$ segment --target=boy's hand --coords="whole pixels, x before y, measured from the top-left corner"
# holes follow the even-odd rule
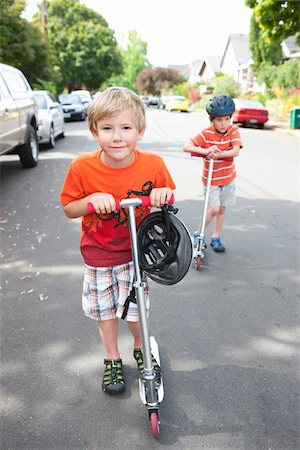
[[[101,214],[109,214],[116,211],[116,204],[113,195],[106,193],[95,193],[91,195],[90,195],[88,199],[89,201],[93,206],[96,213]]]
[[[218,147],[217,145],[211,145],[213,146],[209,147],[209,152],[207,156],[208,158],[213,159],[218,159],[218,156],[219,158],[221,152],[222,152]]]
[[[150,194],[150,204],[154,207],[160,208],[165,204],[169,202],[173,194],[173,192],[171,188],[164,187],[162,188],[153,188]]]

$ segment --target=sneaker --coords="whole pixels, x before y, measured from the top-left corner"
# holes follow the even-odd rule
[[[219,237],[215,237],[211,239],[211,245],[214,251],[217,252],[225,252],[225,248]]]
[[[199,241],[200,239],[200,235],[199,233],[195,231],[194,234],[194,247],[197,248],[198,246]],[[205,239],[203,239],[202,244],[202,248],[206,248],[207,246],[206,247]]]
[[[196,231],[195,230],[193,239],[194,247],[197,247],[200,239],[200,236],[199,232]]]
[[[142,349],[140,348],[135,348],[134,351],[134,357],[136,360],[140,374],[143,374],[144,372],[144,363]],[[152,360],[152,364],[155,372],[160,373],[161,369],[153,355],[151,353]]]
[[[122,363],[121,359],[116,360],[112,360],[104,359],[105,368],[103,377],[103,381],[102,385],[103,391],[109,394],[119,394],[125,391],[125,383],[123,375]]]

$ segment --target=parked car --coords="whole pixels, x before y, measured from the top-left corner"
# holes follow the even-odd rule
[[[37,133],[40,144],[46,144],[50,148],[55,148],[55,139],[58,137],[64,137],[64,131],[65,127],[64,122],[64,114],[62,108],[60,104],[56,99],[49,91],[43,90],[33,90],[34,97],[38,107],[38,128]]]
[[[165,109],[166,105],[166,103],[170,100],[171,96],[167,95],[169,96],[161,96],[160,99],[160,109]]]
[[[160,103],[161,105],[160,98],[155,96],[154,97],[150,97],[148,100],[147,105],[149,107],[154,106],[152,107],[160,108]]]
[[[184,96],[171,96],[169,100],[166,103],[165,109],[168,111],[175,111],[188,112],[189,110],[189,106],[188,102]]]
[[[79,95],[85,107],[86,111],[86,113],[89,106],[93,99],[91,93],[87,90],[75,90],[70,92],[73,94]]]
[[[145,106],[148,106],[149,97],[147,96],[141,95],[140,97]]]
[[[0,155],[15,153],[19,155],[22,166],[28,168],[36,166],[38,162],[39,150],[39,145],[37,135],[38,109],[29,83],[24,74],[18,69],[5,64],[0,64]]]
[[[249,125],[254,125],[262,129],[269,118],[268,110],[258,101],[254,100],[240,99],[233,99],[236,107],[235,111],[233,115],[233,123],[239,123],[244,126]]]
[[[60,103],[61,103],[64,115],[64,121],[80,120],[84,121],[86,118],[86,110],[84,105],[80,97],[76,94],[70,94],[63,94],[58,97]]]

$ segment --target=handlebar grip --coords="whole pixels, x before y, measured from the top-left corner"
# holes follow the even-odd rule
[[[153,206],[150,204],[150,196],[146,196],[141,198],[141,206],[145,207],[149,207]],[[87,206],[88,212],[90,214],[96,213],[92,203],[89,202]],[[121,200],[116,198],[115,197],[116,209],[119,211],[121,208],[121,204],[120,206]],[[173,192],[171,198],[168,203],[171,204],[173,204],[175,200],[174,194]]]
[[[150,203],[150,196],[146,196],[141,198],[143,208],[144,207],[151,207],[152,205]],[[171,198],[168,203],[169,204],[173,204],[175,200],[174,195],[174,194],[173,192]]]
[[[96,213],[95,212],[95,210],[92,203],[89,202],[87,206],[88,212],[90,214]]]

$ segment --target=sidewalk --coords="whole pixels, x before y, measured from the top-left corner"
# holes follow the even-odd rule
[[[284,122],[269,120],[265,125],[265,127],[263,127],[267,130],[272,130],[283,133],[289,135],[293,135],[299,137],[300,137],[300,129],[291,129],[288,122]]]

